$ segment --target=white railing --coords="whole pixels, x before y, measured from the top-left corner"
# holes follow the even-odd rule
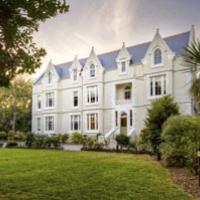
[[[105,139],[107,139],[113,135],[118,129],[118,127],[115,127],[113,128],[108,132],[105,134]]]
[[[131,136],[134,134],[135,134],[135,129],[133,128],[131,129],[130,129],[127,135],[130,137]]]
[[[120,100],[116,100],[116,105],[122,105],[131,104],[133,102],[132,99],[128,100],[124,99]]]

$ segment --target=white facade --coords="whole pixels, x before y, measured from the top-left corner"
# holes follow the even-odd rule
[[[97,56],[93,47],[88,58],[79,60],[75,57],[74,61],[61,65],[55,66],[50,62],[44,74],[34,83],[32,97],[33,101],[32,108],[32,131],[36,133],[48,134],[55,133],[66,133],[79,132],[90,135],[101,133],[108,137],[116,133],[123,132],[129,135],[138,134],[144,126],[144,122],[147,110],[152,101],[165,95],[171,94],[179,105],[182,113],[188,115],[192,115],[192,101],[188,91],[190,86],[192,76],[190,72],[185,72],[185,64],[180,52],[190,42],[194,32],[192,28],[192,31],[180,34],[163,39],[160,35],[158,29],[152,42],[131,47],[126,48],[124,43],[120,50]],[[113,63],[114,66],[108,66]]]

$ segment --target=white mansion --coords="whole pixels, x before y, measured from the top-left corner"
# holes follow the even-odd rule
[[[32,97],[33,101],[32,108],[32,131],[36,133],[46,134],[79,132],[90,135],[101,133],[107,138],[120,132],[125,133],[130,136],[139,133],[144,126],[147,110],[152,101],[165,95],[171,94],[179,105],[182,113],[188,115],[193,115],[192,101],[188,91],[191,83],[192,73],[185,70],[186,66],[184,62],[182,54],[185,48],[194,38],[194,26],[190,31],[164,38],[162,38],[158,29],[151,42],[144,43],[133,46],[126,47],[124,43],[121,49],[98,55],[97,56],[93,47],[88,58],[78,60],[77,56],[72,62],[55,65],[50,62],[46,70],[34,83]]]

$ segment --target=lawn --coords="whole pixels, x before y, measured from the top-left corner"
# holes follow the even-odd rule
[[[43,150],[26,150],[2,149],[0,152],[0,200],[7,200],[74,200],[159,200],[190,200],[192,199],[173,184],[166,169],[162,167],[156,162],[152,161],[150,157],[146,156],[141,156],[129,154],[104,153],[86,152],[70,152]]]

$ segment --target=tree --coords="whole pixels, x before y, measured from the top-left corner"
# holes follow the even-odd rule
[[[160,160],[160,156],[161,158],[159,147],[162,141],[161,138],[162,127],[164,123],[170,116],[179,114],[179,109],[177,103],[174,102],[173,98],[169,95],[167,96],[165,96],[153,102],[151,106],[148,110],[147,117],[145,121],[146,128],[148,129],[149,137],[148,136],[154,154],[156,154],[158,160]]]
[[[69,6],[66,4],[65,0],[22,0],[18,1],[14,0],[2,0],[0,3],[0,86],[8,86],[10,81],[18,74],[27,73],[33,73],[35,69],[39,67],[41,63],[41,58],[46,54],[44,48],[38,48],[33,41],[32,33],[35,31],[38,31],[39,23],[45,21],[50,18],[55,16],[60,13],[64,13],[68,11]]]
[[[10,86],[7,88],[4,87],[0,88],[0,130],[9,131],[11,130],[15,132],[16,130],[19,131],[30,131],[31,121],[31,102],[32,84],[30,81],[26,81],[22,79],[19,78],[11,82]]]
[[[193,78],[192,83],[190,90],[190,92],[195,101],[194,109],[198,114],[200,110],[200,77],[197,77],[197,73],[200,69],[200,41],[198,40],[194,40],[185,50],[184,55],[184,59],[189,65],[189,71],[190,69],[193,74]]]

